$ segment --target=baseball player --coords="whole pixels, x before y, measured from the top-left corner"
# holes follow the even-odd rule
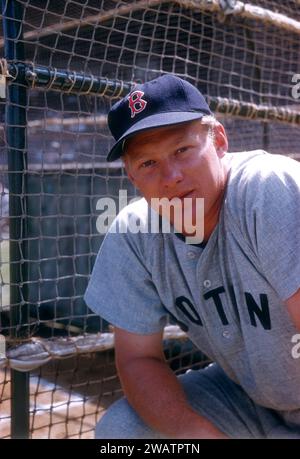
[[[109,162],[122,158],[129,178],[144,198],[123,209],[114,221],[100,249],[85,296],[86,302],[90,308],[115,326],[115,346],[117,366],[125,396],[110,407],[96,427],[96,437],[104,438],[300,438],[300,361],[292,350],[300,330],[300,163],[280,155],[272,155],[260,150],[230,154],[224,128],[214,117],[201,93],[189,83],[173,75],[166,75],[135,87],[130,94],[112,107],[107,121],[116,142],[108,156]],[[164,357],[162,341],[164,327],[171,317],[183,328],[193,343],[215,362],[204,369],[189,372],[177,378],[169,368]],[[166,216],[161,207],[151,204],[163,198],[181,203],[180,213],[172,211]],[[149,222],[159,215],[159,228],[153,231]],[[198,227],[202,227],[202,239],[193,239]],[[161,222],[170,222],[170,231],[163,231]],[[199,201],[204,203],[203,213],[197,213]]]

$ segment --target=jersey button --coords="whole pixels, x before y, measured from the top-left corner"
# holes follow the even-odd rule
[[[204,280],[203,285],[205,286],[203,287],[209,288],[211,285],[211,281],[209,280]]]
[[[227,330],[225,330],[222,334],[224,338],[230,338],[230,332]]]
[[[188,258],[193,259],[195,259],[196,255],[196,253],[192,251],[189,251],[187,254]]]

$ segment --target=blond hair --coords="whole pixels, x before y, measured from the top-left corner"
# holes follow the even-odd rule
[[[210,137],[213,143],[215,142],[215,136],[214,129],[218,123],[218,122],[214,116],[212,115],[204,115],[201,119],[200,121],[202,125],[208,126],[208,134]]]

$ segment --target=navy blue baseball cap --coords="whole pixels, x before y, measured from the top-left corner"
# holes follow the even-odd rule
[[[172,125],[189,121],[200,119],[205,115],[212,115],[208,105],[200,91],[190,83],[176,76],[167,74],[143,84],[136,85],[132,91],[121,100],[113,105],[108,115],[108,124],[111,132],[116,142],[107,157],[107,161],[113,161],[121,157],[123,153],[123,148],[125,140],[139,132],[155,128]]]

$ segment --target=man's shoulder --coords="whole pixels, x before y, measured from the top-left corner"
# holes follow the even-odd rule
[[[143,252],[147,245],[148,246],[152,244],[153,240],[159,236],[160,221],[159,216],[148,204],[144,198],[138,198],[131,202],[120,211],[111,226],[106,239],[110,239],[112,234],[117,236],[113,238],[121,244],[121,239],[124,240],[124,243],[143,248]]]
[[[120,211],[116,218],[115,223],[123,223],[127,226],[131,224],[134,225],[134,223],[139,226],[141,230],[148,225],[150,219],[153,213],[153,211],[147,202],[145,198],[135,198],[126,206]]]
[[[149,210],[149,206],[145,198],[140,197],[136,197],[131,200],[129,204],[122,208],[123,209],[119,212],[118,217],[119,218],[123,217],[124,218],[128,217],[130,215],[139,215],[142,217],[147,217],[147,215]]]
[[[257,150],[249,152],[233,153],[231,159],[230,170],[226,195],[226,208],[231,215],[239,218],[243,215],[251,216],[256,209],[264,209],[271,213],[272,209],[289,204],[294,205],[299,200],[300,190],[300,163],[286,156],[268,153],[262,150]]]
[[[290,174],[299,173],[300,167],[300,163],[290,157],[278,154],[272,154],[262,150],[255,150],[249,151],[231,153],[228,154],[230,157],[229,161],[231,169],[231,179],[238,175],[247,174],[250,176],[257,175],[264,177],[273,174],[292,173]]]
[[[269,153],[263,150],[255,150],[248,152],[241,152],[229,154],[230,156],[230,166],[229,187],[230,189],[239,188],[239,190],[252,188],[256,186],[268,186],[277,182],[288,184],[289,178],[293,181],[298,181],[300,186],[300,163],[289,157],[282,155]]]

